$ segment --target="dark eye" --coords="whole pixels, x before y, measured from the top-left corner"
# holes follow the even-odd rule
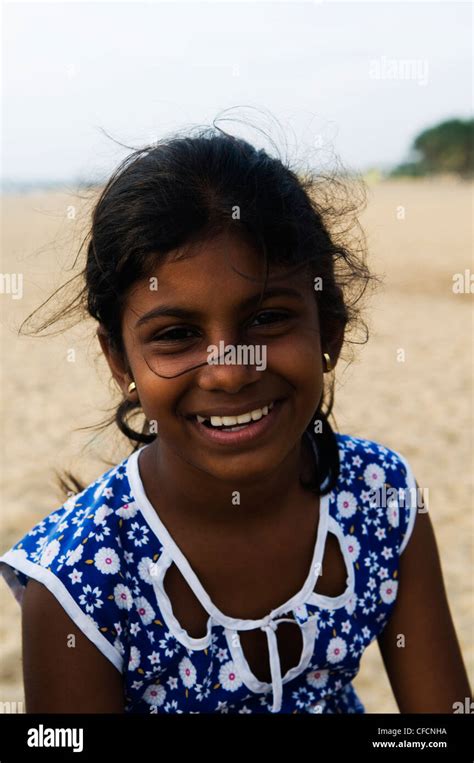
[[[185,327],[176,327],[171,329],[167,330],[160,334],[154,335],[151,339],[152,342],[162,342],[166,343],[177,342],[190,338],[184,334],[192,335],[193,330]]]
[[[289,314],[285,312],[274,310],[267,310],[263,311],[256,316],[255,321],[263,319],[263,323],[260,323],[260,325],[266,325],[281,322],[289,318]]]
[[[163,345],[188,341],[193,338],[196,338],[196,330],[185,326],[177,326],[164,331],[151,337],[150,342]],[[271,310],[267,310],[259,313],[254,320],[253,325],[255,321],[259,321],[257,327],[272,325],[286,320],[290,317],[288,313],[281,311]]]

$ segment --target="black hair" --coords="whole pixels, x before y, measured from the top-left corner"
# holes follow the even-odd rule
[[[113,173],[94,204],[90,227],[78,253],[87,245],[86,261],[82,270],[52,295],[79,279],[82,287],[72,300],[30,333],[36,335],[63,318],[92,316],[104,329],[109,345],[128,365],[121,330],[123,309],[130,286],[149,275],[166,254],[191,242],[205,240],[224,230],[250,237],[264,256],[266,267],[276,264],[297,268],[306,267],[313,277],[322,279],[322,290],[315,291],[323,352],[334,331],[345,330],[344,343],[365,343],[368,338],[367,324],[360,317],[360,300],[368,285],[379,280],[367,267],[365,237],[357,216],[366,203],[365,186],[360,178],[333,171],[327,175],[308,168],[295,167],[240,138],[229,134],[213,123],[213,127],[198,127],[132,151]],[[319,420],[322,431],[316,435],[318,459],[317,474],[303,486],[322,496],[334,489],[340,468],[337,440],[329,422],[334,402],[334,377],[326,375],[322,398],[307,431],[314,432],[314,423]],[[111,416],[99,424],[80,429],[103,429],[115,423],[136,450],[143,444],[152,442],[158,435],[151,433],[146,418],[138,429],[133,429],[130,420],[140,413],[140,402],[126,398],[119,402]],[[84,485],[70,471],[58,475],[60,488],[66,494],[83,491]],[[365,336],[362,342],[351,341],[349,333],[361,327]],[[19,331],[41,307],[44,303],[24,320]],[[232,214],[237,206],[240,215]]]

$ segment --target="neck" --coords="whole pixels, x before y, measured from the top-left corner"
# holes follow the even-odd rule
[[[167,507],[172,507],[173,516],[181,518],[189,528],[193,523],[201,525],[207,523],[211,526],[249,530],[251,526],[263,526],[268,522],[273,524],[289,505],[304,498],[308,501],[308,492],[300,485],[300,476],[308,478],[314,469],[314,454],[307,438],[303,437],[288,454],[282,463],[278,464],[271,475],[254,483],[218,480],[185,461],[177,454],[157,439],[141,451],[139,461],[140,472],[148,498],[161,514],[166,514]]]

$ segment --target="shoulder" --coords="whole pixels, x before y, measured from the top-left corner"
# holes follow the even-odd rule
[[[124,635],[126,611],[132,607],[132,595],[126,583],[125,558],[121,540],[121,525],[127,512],[134,512],[127,475],[127,458],[115,466],[108,470],[81,492],[67,499],[64,504],[39,521],[13,546],[0,557],[0,572],[18,601],[21,605],[29,579],[42,584],[52,594],[76,625],[121,672],[125,656]]]
[[[370,536],[370,531],[383,533],[383,528],[387,529],[394,540],[398,554],[403,552],[412,533],[416,515],[418,487],[411,464],[401,452],[376,441],[346,434],[336,433],[340,460],[340,473],[334,496],[340,518],[344,519],[345,515],[358,512],[363,525],[363,533]]]

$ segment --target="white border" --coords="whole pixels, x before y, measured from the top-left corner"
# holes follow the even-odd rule
[[[185,556],[164,525],[157,512],[148,499],[141,478],[138,465],[138,458],[141,450],[136,450],[129,458],[127,462],[127,474],[132,493],[139,509],[163,548],[169,555],[176,565],[202,605],[215,621],[225,627],[241,630],[249,630],[266,625],[279,614],[283,614],[307,601],[308,597],[315,587],[321,563],[328,530],[329,508],[329,495],[321,496],[320,501],[320,508],[317,535],[310,569],[303,587],[291,598],[277,607],[264,617],[259,619],[240,619],[226,615],[214,605]]]
[[[273,703],[272,712],[279,712],[282,699],[282,685],[303,674],[309,664],[314,653],[317,629],[317,613],[303,623],[291,620],[300,626],[303,644],[299,663],[291,668],[282,677],[275,631],[279,621],[287,619],[279,617],[302,604],[315,605],[320,608],[335,609],[345,605],[355,591],[355,575],[353,562],[344,542],[344,532],[329,510],[330,498],[335,492],[321,496],[317,531],[311,566],[305,582],[299,592],[265,616],[257,620],[236,618],[228,616],[215,606],[184,554],[162,521],[156,509],[148,499],[140,473],[139,458],[142,449],[138,449],[127,458],[126,470],[131,493],[140,512],[160,544],[161,553],[151,577],[156,599],[167,627],[177,640],[191,651],[206,649],[211,642],[213,622],[222,625],[229,650],[244,685],[252,691],[259,693],[273,692]],[[205,635],[200,638],[191,637],[181,625],[173,613],[172,604],[164,588],[164,577],[172,562],[176,565],[199,601],[209,615]],[[314,588],[319,577],[329,531],[337,537],[344,560],[347,574],[345,591],[336,598],[315,593]],[[242,648],[238,631],[258,629],[266,631],[272,675],[272,682],[260,681],[252,672]],[[310,439],[317,459],[318,457],[314,442]],[[233,641],[237,636],[238,644]]]
[[[399,557],[404,552],[413,531],[418,507],[416,498],[415,501],[410,503],[410,515],[404,537],[399,549]],[[408,488],[414,491],[409,493],[409,495],[416,495],[416,480],[412,469],[406,458],[396,451],[393,451],[402,462],[406,469],[407,475],[406,474],[407,486]],[[405,500],[405,511],[406,509],[406,498]]]
[[[335,535],[338,540],[340,549],[345,565],[347,575],[346,578],[346,589],[342,593],[335,597],[333,597],[318,593],[313,590],[306,602],[311,605],[315,605],[323,609],[338,609],[344,606],[350,598],[355,592],[355,579],[354,564],[346,545],[344,533],[336,519],[330,514],[328,531]],[[324,557],[322,563],[324,566]]]
[[[112,663],[122,675],[124,660],[120,653],[94,625],[91,619],[82,611],[61,580],[48,569],[25,558],[26,551],[21,549],[8,550],[4,555],[0,556],[0,574],[9,586],[21,607],[25,589],[11,568],[15,568],[29,577],[43,584],[55,597],[69,616],[78,627]]]
[[[212,630],[212,617],[209,616],[206,626],[206,634],[202,637],[192,637],[181,625],[175,616],[173,611],[171,602],[164,588],[163,580],[166,572],[173,562],[167,551],[163,551],[159,558],[154,564],[154,572],[150,575],[155,594],[160,610],[162,616],[171,632],[179,642],[189,649],[195,651],[206,649],[211,644]]]
[[[299,663],[287,670],[284,676],[280,676],[281,683],[284,684],[303,674],[309,664],[314,653],[316,637],[318,633],[317,622],[317,615],[313,615],[301,624],[288,618],[277,618],[275,625],[282,621],[289,621],[300,627],[302,638],[302,650]],[[238,669],[242,682],[252,691],[259,693],[265,693],[275,689],[272,683],[261,681],[253,674],[244,653],[239,634],[225,627],[224,631],[231,656]],[[237,636],[238,644],[233,641]]]

